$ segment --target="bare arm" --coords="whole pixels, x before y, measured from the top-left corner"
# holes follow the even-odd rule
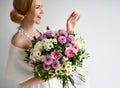
[[[74,11],[74,13],[73,11],[67,20],[67,22],[66,26],[67,32],[73,32],[75,29],[77,23],[80,18],[80,15]]]
[[[22,83],[19,84],[22,86],[28,86],[35,85],[45,82],[45,81],[40,79],[36,77],[34,77]]]
[[[29,47],[30,43],[23,37],[21,33],[17,32],[13,38],[12,39],[12,44],[19,48],[23,48],[24,49]],[[39,84],[44,82],[45,81],[36,77],[34,77],[21,83],[19,84],[22,86],[29,86]],[[26,48],[26,46],[27,46],[27,47]],[[26,62],[26,64],[27,64],[27,63]]]

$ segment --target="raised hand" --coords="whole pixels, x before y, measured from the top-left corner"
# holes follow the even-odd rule
[[[67,20],[66,26],[67,30],[67,32],[73,32],[75,29],[77,23],[80,18],[80,15],[74,11],[74,13],[73,11]]]

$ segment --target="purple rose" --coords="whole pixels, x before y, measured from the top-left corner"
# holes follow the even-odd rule
[[[51,56],[49,55],[44,58],[44,62],[47,66],[48,65],[52,64],[53,60]]]
[[[53,68],[58,69],[60,68],[60,62],[56,60],[56,61],[53,62],[52,65]]]
[[[60,35],[67,37],[68,35],[68,33],[63,29],[59,29],[58,32]]]
[[[60,36],[59,35],[58,40],[61,44],[65,44],[66,42],[66,37],[64,36]]]
[[[45,70],[49,70],[51,68],[50,65],[48,65],[44,63],[43,66],[43,67]]]

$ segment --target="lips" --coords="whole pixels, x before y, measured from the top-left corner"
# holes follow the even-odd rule
[[[41,16],[38,16],[38,18],[41,18]]]

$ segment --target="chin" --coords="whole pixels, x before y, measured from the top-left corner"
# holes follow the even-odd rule
[[[42,23],[40,22],[42,21],[38,21],[34,23],[39,24]]]

